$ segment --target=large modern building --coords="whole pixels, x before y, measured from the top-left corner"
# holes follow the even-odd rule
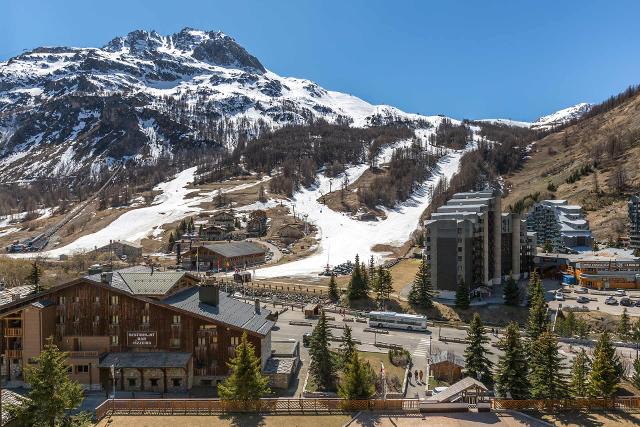
[[[589,228],[589,224],[581,207],[576,205],[569,205],[566,200],[544,200],[534,205],[530,211],[527,218],[527,226],[528,230],[536,233],[538,244],[543,245],[550,243],[555,253],[566,248],[577,249],[584,249],[591,250],[593,243],[593,237]]]
[[[634,250],[640,249],[640,196],[634,194],[630,199],[628,203],[629,232],[629,247]]]
[[[503,277],[512,274],[517,278],[524,272],[528,272],[534,249],[527,245],[528,240],[526,231],[518,214],[501,213],[500,193],[493,191],[457,193],[444,205],[437,209],[425,223],[425,255],[430,265],[431,281],[434,288],[444,290],[455,290],[459,282],[463,281],[472,288],[484,285],[500,284]]]
[[[142,267],[136,267],[81,278],[40,293],[34,293],[32,286],[0,290],[0,339],[2,356],[1,373],[5,387],[18,387],[24,385],[24,367],[33,363],[50,336],[58,347],[69,352],[69,375],[88,389],[138,391],[168,392],[185,391],[195,386],[214,386],[228,374],[227,363],[233,356],[242,334],[246,332],[265,368],[271,356],[271,327],[270,312],[257,304],[248,304],[228,295],[215,284],[200,284],[196,277],[184,272],[163,272]]]

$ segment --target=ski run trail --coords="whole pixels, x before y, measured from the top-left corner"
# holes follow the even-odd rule
[[[466,150],[450,150],[438,163],[432,176],[420,186],[410,199],[392,209],[385,209],[386,219],[375,221],[360,221],[348,214],[334,211],[321,204],[318,199],[329,192],[331,180],[322,173],[318,174],[316,184],[309,188],[302,188],[290,200],[281,202],[291,207],[295,206],[295,212],[298,217],[306,216],[308,221],[318,228],[318,244],[313,254],[303,259],[280,265],[258,269],[255,276],[262,278],[317,275],[328,264],[332,266],[351,260],[358,254],[361,260],[367,260],[372,254],[377,263],[389,254],[372,251],[372,247],[378,244],[398,246],[406,242],[417,227],[421,215],[431,201],[430,190],[444,177],[449,180],[458,171],[460,159]],[[128,211],[104,228],[94,233],[83,236],[67,245],[44,252],[43,256],[51,257],[91,250],[117,240],[137,242],[146,237],[156,237],[160,235],[162,225],[183,219],[202,210],[198,205],[215,197],[215,191],[194,197],[187,196],[197,190],[186,188],[193,182],[196,168],[192,167],[179,173],[171,180],[157,185],[154,190],[163,191],[155,199],[152,205]],[[354,182],[368,169],[367,163],[348,167],[345,173],[350,184]],[[393,149],[403,146],[409,146],[411,141],[403,141],[384,148],[379,157],[379,164],[389,162]],[[281,204],[280,200],[270,200],[265,203],[257,202],[235,210],[248,212],[257,209],[264,209]],[[249,183],[223,189],[224,193],[240,190],[259,184]],[[334,187],[343,181],[344,175],[333,178]],[[268,182],[269,177],[265,176],[261,182]]]

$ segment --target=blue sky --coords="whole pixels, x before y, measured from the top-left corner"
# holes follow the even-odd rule
[[[0,0],[0,60],[5,60],[28,49],[43,45],[102,46],[114,37],[136,29],[154,29],[163,34],[173,33],[186,26],[202,29],[220,30],[232,36],[269,69],[281,75],[309,78],[328,89],[351,93],[373,103],[394,105],[406,111],[427,114],[443,113],[458,118],[481,118],[500,117],[527,120],[582,101],[598,102],[640,81],[640,33],[637,20],[640,13],[640,2],[634,1],[442,1],[364,0],[270,1],[112,0],[106,1]]]

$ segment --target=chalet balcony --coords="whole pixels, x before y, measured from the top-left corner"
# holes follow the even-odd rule
[[[204,367],[200,368],[195,368],[193,373],[197,376],[213,376],[217,375],[217,368],[215,367]]]
[[[5,328],[4,332],[4,336],[7,337],[21,337],[22,335],[22,328]]]
[[[18,349],[19,350],[7,349],[5,353],[6,357],[9,359],[21,359],[22,357],[22,350]]]
[[[99,352],[97,351],[73,351],[69,352],[69,358],[72,359],[85,359],[89,358],[94,359],[99,357]]]
[[[56,324],[56,334],[60,337],[64,336],[65,332],[65,324],[59,324]]]
[[[109,324],[108,331],[109,329],[109,335],[119,335],[119,324]]]

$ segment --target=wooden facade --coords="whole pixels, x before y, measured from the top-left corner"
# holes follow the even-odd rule
[[[233,355],[244,329],[222,323],[207,317],[171,306],[151,298],[136,296],[105,284],[83,279],[79,279],[45,292],[0,307],[1,337],[3,359],[2,374],[8,383],[20,385],[24,366],[33,362],[43,348],[48,337],[52,336],[56,345],[63,350],[69,351],[70,375],[88,388],[97,389],[112,388],[110,369],[99,368],[100,361],[107,353],[178,352],[192,354],[189,363],[179,372],[170,373],[175,380],[167,385],[167,371],[121,370],[116,386],[123,390],[175,391],[188,389],[193,385],[213,385],[228,373],[227,363]],[[255,347],[258,356],[265,356],[263,346],[269,346],[270,331],[265,336],[247,329],[249,340]],[[131,341],[130,333],[143,332],[155,338],[150,346]],[[124,381],[129,377],[139,378],[138,382]]]

